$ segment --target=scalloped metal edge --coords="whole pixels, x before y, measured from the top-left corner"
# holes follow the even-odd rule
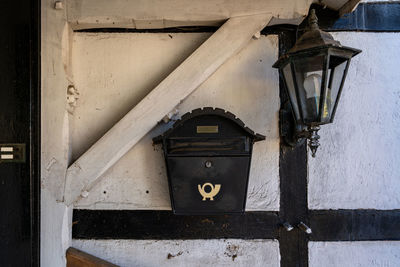
[[[215,115],[223,117],[228,119],[234,122],[241,127],[250,135],[254,138],[254,142],[265,140],[265,136],[262,135],[255,132],[245,125],[245,123],[232,113],[223,109],[219,108],[207,107],[198,108],[186,113],[178,120],[174,123],[172,127],[159,136],[153,138],[153,144],[161,143],[162,139],[168,137],[177,127],[181,125],[186,121],[195,117],[205,115]]]

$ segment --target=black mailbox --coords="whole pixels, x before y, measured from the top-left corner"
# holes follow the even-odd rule
[[[172,208],[175,214],[208,214],[237,213],[244,212],[246,200],[248,180],[252,151],[253,142],[266,139],[263,135],[256,134],[234,115],[221,109],[203,108],[187,113],[163,134],[153,139],[154,144],[162,143],[166,162]]]

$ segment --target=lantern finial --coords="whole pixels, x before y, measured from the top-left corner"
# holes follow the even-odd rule
[[[321,129],[320,128],[319,126],[313,126],[309,127],[309,144],[308,144],[312,154],[312,157],[315,157],[317,149],[318,149],[319,145],[320,145],[318,140],[319,140],[320,137],[317,132]]]
[[[313,30],[318,30],[319,28],[318,23],[318,19],[316,15],[315,9],[311,9],[309,19],[309,25],[312,31]]]

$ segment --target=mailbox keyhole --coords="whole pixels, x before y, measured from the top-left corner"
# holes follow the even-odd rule
[[[205,163],[205,167],[208,168],[212,167],[212,162],[210,161],[206,161]]]

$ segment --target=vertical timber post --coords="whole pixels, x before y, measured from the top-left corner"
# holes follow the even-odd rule
[[[308,224],[307,189],[307,153],[306,142],[293,148],[285,144],[281,138],[280,145],[279,167],[280,183],[280,219],[282,223],[287,222],[296,227],[300,222]],[[279,232],[280,239],[281,267],[304,266],[308,266],[308,238],[306,233],[297,227],[289,232],[282,226]],[[296,28],[289,30],[283,30],[279,35],[279,55],[283,54],[293,46],[296,40]],[[279,83],[280,90],[281,108],[288,99],[281,76]]]

